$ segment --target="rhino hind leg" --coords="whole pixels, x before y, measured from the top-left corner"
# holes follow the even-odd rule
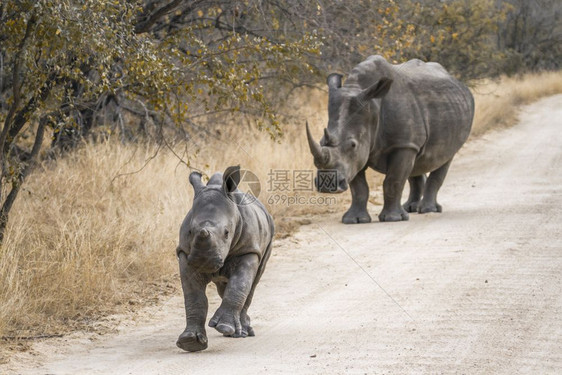
[[[361,170],[357,175],[350,183],[350,187],[352,196],[352,202],[351,206],[342,218],[342,222],[346,224],[367,223],[371,223],[371,218],[367,210],[367,205],[369,194],[369,188],[365,176],[365,170]]]
[[[425,187],[426,178],[425,173],[419,176],[409,177],[408,180],[410,188],[409,196],[408,200],[404,203],[403,208],[408,212],[417,212],[423,195],[424,185]]]
[[[408,214],[400,202],[404,186],[413,168],[414,162],[416,157],[417,151],[413,149],[398,149],[388,156],[388,164],[387,173],[383,183],[384,205],[379,217],[380,222],[399,221],[405,221],[409,219]]]
[[[447,173],[452,160],[452,159],[431,173],[427,179],[424,190],[423,197],[418,208],[418,213],[442,212],[442,206],[436,202],[437,194],[439,190],[442,185]]]

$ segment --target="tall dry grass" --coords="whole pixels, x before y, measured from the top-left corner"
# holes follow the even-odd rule
[[[227,166],[237,164],[256,173],[262,182],[262,192],[260,196],[275,218],[279,233],[288,233],[308,216],[331,211],[343,212],[349,201],[349,193],[337,196],[336,205],[296,204],[268,204],[268,197],[274,194],[296,194],[268,190],[269,173],[273,170],[314,170],[304,131],[304,119],[308,118],[318,139],[327,120],[326,93],[305,91],[295,96],[293,105],[301,109],[298,122],[286,125],[286,137],[278,142],[271,141],[266,134],[232,130],[227,138],[196,138],[172,151],[141,145],[123,145],[113,142],[94,145],[88,144],[53,165],[47,163],[30,176],[14,207],[4,242],[0,249],[0,336],[28,336],[57,333],[84,326],[101,315],[125,308],[136,308],[135,301],[160,293],[162,284],[169,283],[178,289],[175,250],[179,226],[192,201],[192,191],[187,181],[190,170],[177,159],[186,152],[192,156],[191,165],[208,173],[224,170]],[[562,73],[545,73],[518,79],[503,79],[499,82],[482,82],[474,89],[477,105],[474,133],[481,134],[492,127],[513,123],[517,112],[517,106],[543,96],[562,92]],[[370,185],[373,190],[380,181],[380,175],[370,174]],[[298,192],[306,200],[315,193]]]
[[[541,73],[534,73],[513,77],[502,77],[498,80],[485,80],[475,83],[472,89],[475,98],[476,110],[471,137],[478,137],[490,129],[495,128],[507,127],[516,123],[519,109],[521,105],[527,104],[547,96],[562,93],[562,72],[545,72]]]
[[[186,184],[186,172],[163,158],[156,158],[140,172],[111,180],[122,170],[130,171],[140,168],[154,150],[146,148],[107,143],[94,146],[87,145],[74,154],[58,161],[56,166],[47,166],[30,177],[14,208],[4,245],[0,249],[0,271],[2,287],[0,291],[0,334],[11,336],[22,336],[59,332],[68,321],[86,321],[91,317],[110,311],[113,305],[131,300],[147,291],[151,284],[169,276],[174,268],[173,254],[176,225],[188,207],[189,196]]]
[[[159,293],[162,284],[173,280],[174,288],[180,286],[173,277],[177,272],[175,250],[180,225],[192,202],[192,190],[187,178],[191,170],[182,160],[190,155],[190,166],[209,175],[236,164],[257,174],[262,182],[261,198],[277,221],[277,231],[281,236],[297,228],[300,219],[287,219],[299,215],[325,212],[337,209],[332,205],[306,205],[268,204],[268,195],[275,194],[295,195],[291,192],[268,192],[268,176],[272,170],[314,170],[306,142],[303,121],[298,124],[289,124],[285,139],[275,142],[265,133],[226,131],[230,135],[219,138],[201,137],[170,150],[144,145],[124,145],[112,141],[101,144],[85,144],[76,151],[52,164],[46,163],[29,177],[13,209],[4,243],[0,250],[0,336],[19,337],[59,333],[87,325],[95,318],[123,307],[131,308],[130,304],[149,296]],[[307,116],[320,138],[324,112],[314,109],[320,105],[321,95],[315,95],[318,101],[309,100],[307,104],[313,111]],[[300,192],[304,197],[313,196],[312,192]]]

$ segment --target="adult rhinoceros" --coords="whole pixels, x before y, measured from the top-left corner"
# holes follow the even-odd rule
[[[454,156],[466,140],[470,132],[474,111],[474,100],[468,88],[451,76],[440,64],[423,62],[415,59],[399,65],[390,64],[382,56],[370,56],[351,71],[343,86],[341,74],[330,74],[327,79],[329,90],[329,123],[319,144],[314,141],[307,123],[307,137],[318,173],[316,184],[320,192],[339,193],[351,188],[352,204],[341,220],[345,223],[364,223],[372,221],[366,209],[369,193],[364,171],[369,167],[386,175],[383,185],[384,205],[379,217],[379,221],[393,221],[408,220],[408,212],[441,212],[441,207],[436,200],[437,193],[442,184]],[[406,180],[410,183],[410,193],[407,202],[402,206],[400,200]]]

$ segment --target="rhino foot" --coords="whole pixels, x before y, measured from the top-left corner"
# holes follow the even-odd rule
[[[392,211],[383,209],[379,215],[379,221],[384,222],[406,221],[409,220],[409,216],[407,212],[403,209],[399,211]]]
[[[429,204],[424,204],[422,203],[418,208],[418,213],[424,214],[422,213],[438,212],[438,213],[442,212],[442,207],[441,205],[437,203]]]
[[[406,212],[412,213],[413,212],[418,212],[418,208],[420,204],[420,201],[409,201],[409,200],[402,206]]]
[[[198,329],[192,330],[187,328],[179,337],[176,343],[178,347],[186,351],[192,352],[204,350],[208,347],[208,342],[206,334],[204,329],[200,330]]]
[[[215,313],[211,320],[209,322],[209,326],[215,328],[219,332],[226,336],[235,337],[244,337],[248,336],[248,332],[243,331],[239,313],[233,311],[225,308],[222,305]]]
[[[357,211],[349,209],[342,217],[342,222],[345,224],[370,223],[371,222],[371,218],[367,211]]]
[[[251,321],[249,316],[243,311],[241,314],[242,333],[242,337],[249,336],[255,336],[254,330],[251,326]]]

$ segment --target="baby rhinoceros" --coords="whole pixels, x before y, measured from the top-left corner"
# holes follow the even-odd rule
[[[240,181],[240,166],[228,167],[224,174],[215,173],[205,187],[201,180],[201,174],[195,172],[191,173],[189,180],[194,189],[193,205],[181,225],[179,243],[177,250],[186,314],[186,328],[177,341],[177,347],[187,351],[198,351],[206,349],[208,344],[205,328],[205,323],[208,307],[208,301],[205,293],[207,284],[211,281],[215,283],[222,302],[208,324],[226,336],[235,337],[255,336],[247,312],[251,303],[254,292],[270,255],[274,230],[273,220],[262,204],[256,199],[251,199],[237,188]]]

